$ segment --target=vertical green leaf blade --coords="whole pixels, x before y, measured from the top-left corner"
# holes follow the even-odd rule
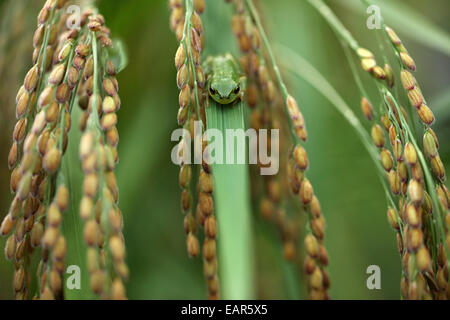
[[[254,299],[253,252],[253,240],[249,189],[248,168],[246,164],[227,164],[223,164],[212,164],[212,168],[214,180],[214,199],[219,228],[218,248],[219,258],[219,271],[221,282],[222,299]],[[217,129],[223,134],[223,158],[226,159],[226,146],[233,144],[233,141],[227,141],[226,129],[244,129],[243,104],[239,102],[233,106],[223,105],[210,101],[210,106],[206,108],[207,122],[207,129]],[[236,146],[234,154],[236,159]]]
[[[86,254],[87,248],[83,236],[83,223],[79,214],[79,203],[81,198],[82,188],[82,180],[83,174],[79,163],[78,150],[79,141],[81,137],[81,133],[76,125],[69,133],[69,143],[63,163],[63,171],[67,181],[70,192],[69,208],[64,215],[62,229],[67,241],[66,267],[74,265],[79,267],[81,272],[80,277],[81,289],[69,289],[66,284],[68,279],[72,274],[64,273],[64,295],[67,300],[85,300],[97,298],[90,289],[89,274],[87,269]],[[73,109],[73,120],[77,123],[81,110],[77,107]]]

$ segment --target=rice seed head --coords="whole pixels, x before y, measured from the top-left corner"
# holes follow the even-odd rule
[[[284,241],[283,246],[283,255],[286,261],[293,261],[295,258],[296,254],[296,250],[295,245],[293,242],[294,241]]]
[[[417,87],[415,87],[415,88],[408,91],[407,94],[410,102],[413,107],[418,108],[423,104],[424,100],[423,96],[419,88]]]
[[[50,227],[45,230],[44,235],[42,239],[42,244],[44,248],[53,248],[58,238],[59,234],[59,229],[54,227]]]
[[[436,134],[432,128],[428,128],[427,132],[431,134],[433,136],[436,146],[437,149],[439,149],[439,142]]]
[[[8,214],[3,219],[2,223],[0,227],[0,235],[5,236],[11,233],[12,229],[14,228],[15,222],[13,218]]]
[[[311,275],[309,281],[310,287],[317,290],[321,290],[323,287],[323,276],[321,271],[319,267],[316,267],[312,274]]]
[[[398,195],[400,191],[400,180],[397,171],[391,169],[388,173],[387,176],[388,181],[392,192],[394,195]]]
[[[433,172],[441,181],[445,181],[445,169],[444,167],[441,159],[440,156],[437,156],[431,159],[431,167]]]
[[[376,62],[375,59],[371,58],[362,58],[361,61],[361,65],[364,71],[368,72],[372,72],[376,66]]]
[[[69,55],[72,49],[73,45],[73,41],[68,41],[68,42],[64,44],[64,45],[59,52],[57,56],[57,60],[60,62],[65,61]]]
[[[211,174],[210,173],[206,173],[203,169],[200,172],[199,182],[200,190],[201,192],[212,193],[213,191],[213,178]]]
[[[410,166],[411,171],[412,175],[413,178],[418,181],[423,182],[423,171],[421,166],[419,165],[412,165],[414,166]]]
[[[103,87],[105,91],[105,93],[111,96],[113,96],[117,94],[117,91],[115,86],[111,78],[105,78],[103,81]]]
[[[422,272],[432,272],[431,261],[430,255],[426,247],[424,246],[423,246],[417,251],[416,256],[416,261],[418,269]]]
[[[185,48],[183,44],[180,44],[177,50],[175,57],[175,65],[178,71],[186,62],[186,52]]]
[[[23,268],[24,267],[20,267],[15,271],[14,275],[13,286],[16,292],[20,292],[23,288],[25,283],[25,272]]]
[[[391,88],[393,88],[395,82],[395,78],[393,70],[388,63],[384,65],[384,70],[386,77],[386,81],[387,85]]]
[[[47,215],[48,217],[48,221],[49,225],[56,228],[59,227],[60,224],[62,220],[62,216],[61,212],[58,208],[53,202],[49,207]]]
[[[115,278],[111,286],[111,298],[114,300],[126,300],[126,291],[123,283],[120,278]]]
[[[199,12],[198,14],[195,10],[191,18],[192,25],[193,27],[199,35],[202,34],[203,30],[203,26],[202,21],[200,17]]]
[[[193,2],[194,6],[194,10],[200,14],[202,14],[204,12],[205,8],[205,0],[194,0]]]
[[[99,270],[97,270],[91,274],[90,277],[90,285],[91,289],[95,294],[99,295],[103,292],[104,286],[104,275],[103,271]]]
[[[394,142],[392,146],[394,156],[397,161],[401,162],[403,159],[402,160],[403,154],[403,146],[401,142],[398,138],[394,138],[396,139],[392,142]]]
[[[413,229],[408,230],[407,239],[408,245],[407,243],[408,249],[408,250],[412,252],[416,252],[419,249],[423,242],[423,233],[421,229],[415,228]]]
[[[421,204],[423,200],[424,196],[424,192],[423,187],[417,180],[413,179],[412,179],[409,184],[408,188],[408,192],[410,196],[412,202],[417,206]]]
[[[187,213],[184,219],[184,223],[185,233],[188,234],[191,232],[191,233],[196,234],[197,229],[197,225],[194,217],[192,213],[190,212],[188,213]]]
[[[43,166],[46,171],[50,173],[54,173],[59,168],[60,164],[61,156],[61,152],[56,147],[52,147],[46,154],[43,159]]]
[[[98,224],[94,219],[90,219],[92,220],[87,221],[84,227],[84,240],[87,245],[91,247],[92,247],[97,244],[98,235],[99,231],[98,228]]]
[[[384,146],[385,143],[384,136],[381,126],[377,125],[379,124],[375,124],[372,126],[371,133],[372,139],[375,145],[379,148],[385,147]]]
[[[391,41],[394,45],[400,45],[402,42],[395,32],[389,27],[388,28],[386,25],[385,30],[389,37]]]
[[[371,59],[369,58],[374,58],[374,56],[372,52],[367,49],[361,47],[359,48],[358,48],[356,52],[361,59],[366,58]]]
[[[11,235],[7,240],[5,246],[5,258],[9,261],[11,261],[15,254],[16,250],[16,239],[14,235]]]
[[[301,184],[300,189],[300,198],[303,204],[306,205],[310,203],[311,202],[314,195],[312,184],[310,182],[307,178],[304,178]]]
[[[106,113],[108,114],[104,114],[101,119],[101,125],[104,131],[106,131],[114,127],[117,123],[117,115],[114,113]]]
[[[216,220],[214,216],[210,216],[206,218],[204,222],[205,233],[207,237],[212,238],[216,238],[217,234],[217,224]]]
[[[393,168],[393,158],[390,151],[384,148],[383,148],[380,153],[380,156],[382,164],[384,169],[388,172]]]
[[[420,227],[421,223],[421,212],[417,209],[413,203],[409,203],[406,207],[406,219],[408,223],[408,225],[412,227],[412,228],[416,228]]]
[[[181,195],[181,207],[184,212],[188,211],[190,209],[191,203],[191,196],[188,190],[187,189],[183,189]]]
[[[182,108],[186,107],[189,104],[191,93],[189,85],[185,85],[181,90],[179,94],[179,106]]]
[[[64,75],[65,75],[66,67],[64,63],[60,63],[59,65],[55,66],[49,76],[48,81],[50,83],[53,85],[59,85],[63,79]]]
[[[317,258],[319,255],[319,244],[317,240],[312,234],[308,234],[305,238],[305,247],[306,253],[310,256],[314,258]]]
[[[417,153],[415,147],[409,142],[408,141],[405,145],[404,152],[404,156],[406,160],[409,164],[410,166],[414,166],[418,161]]]
[[[438,271],[436,276],[437,284],[440,290],[446,292],[448,287],[448,273],[446,274],[445,268],[440,268]],[[446,296],[445,298],[447,298]]]
[[[65,237],[61,235],[60,234],[52,250],[52,252],[53,258],[59,261],[63,261],[66,256],[67,250],[67,246]]]
[[[410,90],[414,89],[417,83],[415,78],[412,74],[412,73],[407,70],[403,69],[400,74],[401,81],[404,88],[409,91]]]
[[[202,211],[203,215],[208,216],[212,214],[213,212],[214,207],[213,203],[213,199],[210,193],[200,192],[199,195],[199,201],[198,199],[200,210]]]
[[[206,260],[210,261],[216,257],[216,243],[215,239],[210,238],[206,238],[203,245],[203,255]]]
[[[400,180],[402,183],[407,182],[409,176],[408,171],[407,165],[402,161],[403,162],[398,162],[397,170]]]
[[[302,141],[306,141],[307,137],[307,132],[305,126],[305,122],[302,114],[299,110],[298,105],[296,101],[292,96],[288,95],[286,99],[286,104],[288,112],[288,114],[292,122],[296,136]]]
[[[80,143],[79,149],[79,153],[81,158],[84,159],[93,152],[94,144],[94,135],[90,132],[85,132],[82,136]]]
[[[191,179],[192,173],[191,167],[188,165],[183,165],[180,170],[179,177],[179,184],[182,189],[187,188],[190,183]]]
[[[384,129],[388,132],[392,124],[390,120],[388,115],[387,114],[383,114],[380,119]]]
[[[398,230],[400,229],[399,223],[396,211],[391,207],[389,207],[387,211],[387,215],[389,224],[390,224],[393,229]]]
[[[435,118],[433,113],[429,107],[425,104],[422,103],[418,108],[418,113],[419,117],[422,121],[424,123],[427,125],[431,125],[434,121]]]
[[[27,74],[24,81],[24,88],[30,93],[34,91],[37,85],[38,79],[38,65],[36,65],[30,69]]]
[[[35,248],[40,246],[41,242],[44,232],[44,227],[42,223],[40,222],[38,222],[34,224],[32,229],[30,239],[32,247],[34,247]]]
[[[415,71],[416,70],[416,66],[414,61],[410,55],[405,52],[400,52],[400,58],[405,67],[411,70],[411,71]]]
[[[22,94],[18,100],[16,107],[16,118],[19,119],[23,117],[27,112],[29,110],[30,94],[26,91],[22,93]]]
[[[383,68],[379,66],[374,66],[372,70],[372,74],[378,79],[382,80],[386,79],[386,74]]]
[[[196,238],[194,234],[190,233],[189,233],[186,240],[187,247],[187,251],[190,258],[194,258],[198,256],[200,249],[199,243],[197,238]]]
[[[15,142],[20,142],[24,139],[27,126],[27,122],[28,122],[26,118],[21,118],[23,119],[19,119],[14,128],[13,134],[13,138]]]
[[[81,57],[86,58],[90,53],[91,47],[88,45],[84,43],[82,43],[78,45],[77,46],[75,49],[76,54]]]
[[[39,25],[41,26],[38,26],[34,33],[33,38],[33,47],[35,48],[39,48],[42,44],[44,38],[45,30],[45,26],[43,25]]]
[[[256,85],[254,84],[250,84],[247,88],[246,92],[247,102],[248,106],[251,108],[255,108],[258,104],[259,97],[258,94],[258,89]]]
[[[428,157],[433,158],[439,155],[438,154],[437,146],[435,138],[432,133],[429,132],[431,131],[426,131],[423,138],[423,144],[425,153]]]
[[[94,198],[98,191],[98,182],[99,184],[98,178],[98,174],[94,172],[95,173],[90,173],[85,176],[83,184],[83,191],[85,195],[89,197]]]
[[[365,117],[368,121],[371,121],[373,117],[373,108],[371,104],[368,100],[367,98],[363,97],[361,100],[361,108],[363,113]]]
[[[117,261],[123,261],[125,258],[125,247],[123,241],[116,235],[114,235],[110,238],[109,243],[110,248],[113,258]]]
[[[48,105],[51,101],[55,92],[55,87],[51,86],[47,86],[42,92],[39,97],[38,102],[39,107],[42,108]]]
[[[302,146],[298,145],[297,145],[294,150],[293,157],[297,166],[300,170],[305,171],[308,167],[308,159],[307,154],[305,150]]]
[[[261,199],[260,206],[260,212],[262,216],[263,217],[268,220],[271,219],[272,216],[274,211],[273,203],[266,197],[265,197]]]

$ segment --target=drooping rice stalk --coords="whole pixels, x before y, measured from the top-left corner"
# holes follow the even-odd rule
[[[360,60],[362,68],[371,75],[382,98],[382,106],[378,111],[381,115],[380,121],[372,126],[372,136],[374,144],[380,149],[380,160],[387,173],[387,177],[393,198],[398,200],[398,206],[388,207],[388,219],[392,226],[399,231],[398,236],[399,251],[402,256],[403,273],[401,289],[403,298],[408,299],[426,298],[442,299],[448,296],[448,279],[443,270],[447,269],[446,246],[447,248],[446,222],[448,215],[448,192],[442,182],[446,177],[437,152],[438,143],[434,133],[429,127],[435,118],[425,101],[415,79],[410,72],[415,70],[415,64],[396,34],[383,24],[385,32],[392,44],[401,69],[401,78],[403,86],[407,91],[409,102],[408,111],[413,107],[417,109],[419,118],[425,126],[425,142],[422,149],[416,139],[414,120],[411,111],[407,113],[399,103],[400,98],[390,90],[394,83],[394,76],[391,69],[378,66],[373,54],[369,50],[362,48],[329,8],[320,0],[308,0],[320,12],[336,33],[342,42],[353,73],[363,96],[362,110],[368,120],[372,120],[373,108],[361,86],[358,73],[353,66],[352,55],[346,51],[351,49]],[[388,133],[391,149],[390,151],[385,143],[383,128]],[[424,153],[430,158],[430,166],[426,161]],[[383,49],[381,41],[377,38],[378,42]]]
[[[77,101],[78,90],[96,95],[89,105],[80,97],[80,106],[86,110],[81,122],[82,129],[88,128],[95,131],[95,143],[87,143],[88,138],[83,137],[80,149],[83,157],[83,169],[86,173],[84,192],[97,202],[95,210],[83,197],[81,207],[82,218],[91,214],[96,218],[85,227],[84,235],[89,245],[97,248],[102,255],[98,267],[92,263],[92,254],[88,251],[88,269],[91,274],[91,289],[105,298],[125,299],[125,290],[122,282],[127,276],[128,270],[124,261],[125,254],[121,214],[117,207],[118,191],[113,170],[118,158],[117,151],[118,133],[115,127],[120,100],[117,94],[118,86],[115,74],[122,66],[114,66],[109,56],[116,54],[103,17],[95,13],[93,9],[87,9],[82,13],[80,29],[67,29],[66,0],[47,0],[38,17],[38,26],[33,39],[34,50],[33,59],[34,66],[28,73],[17,97],[16,113],[18,120],[13,136],[14,142],[8,161],[11,169],[11,189],[15,194],[9,214],[5,217],[0,230],[2,235],[9,235],[5,250],[6,258],[15,260],[14,290],[18,299],[34,298],[43,299],[61,299],[72,295],[64,280],[66,265],[68,247],[79,247],[75,238],[67,238],[62,224],[64,216],[75,216],[69,200],[78,201],[69,195],[71,182],[61,166],[68,144],[73,108]],[[30,263],[32,255],[37,251],[42,257],[37,267]],[[33,293],[31,281],[37,282],[37,291]],[[77,259],[76,264],[84,271],[86,267]],[[100,80],[103,82],[103,92],[98,89]],[[110,96],[102,105],[102,95]]]

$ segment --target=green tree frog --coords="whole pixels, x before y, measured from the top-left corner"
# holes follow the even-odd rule
[[[238,65],[231,54],[227,54],[223,56],[208,57],[205,63],[206,79],[208,94],[213,100],[220,104],[225,105],[231,104],[239,99],[243,100],[245,92],[246,78],[240,74]]]

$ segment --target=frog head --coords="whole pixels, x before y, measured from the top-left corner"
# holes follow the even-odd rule
[[[213,79],[209,84],[208,92],[211,98],[217,102],[221,104],[229,104],[236,100],[239,96],[240,98],[241,88],[240,83],[233,80],[229,78]]]

